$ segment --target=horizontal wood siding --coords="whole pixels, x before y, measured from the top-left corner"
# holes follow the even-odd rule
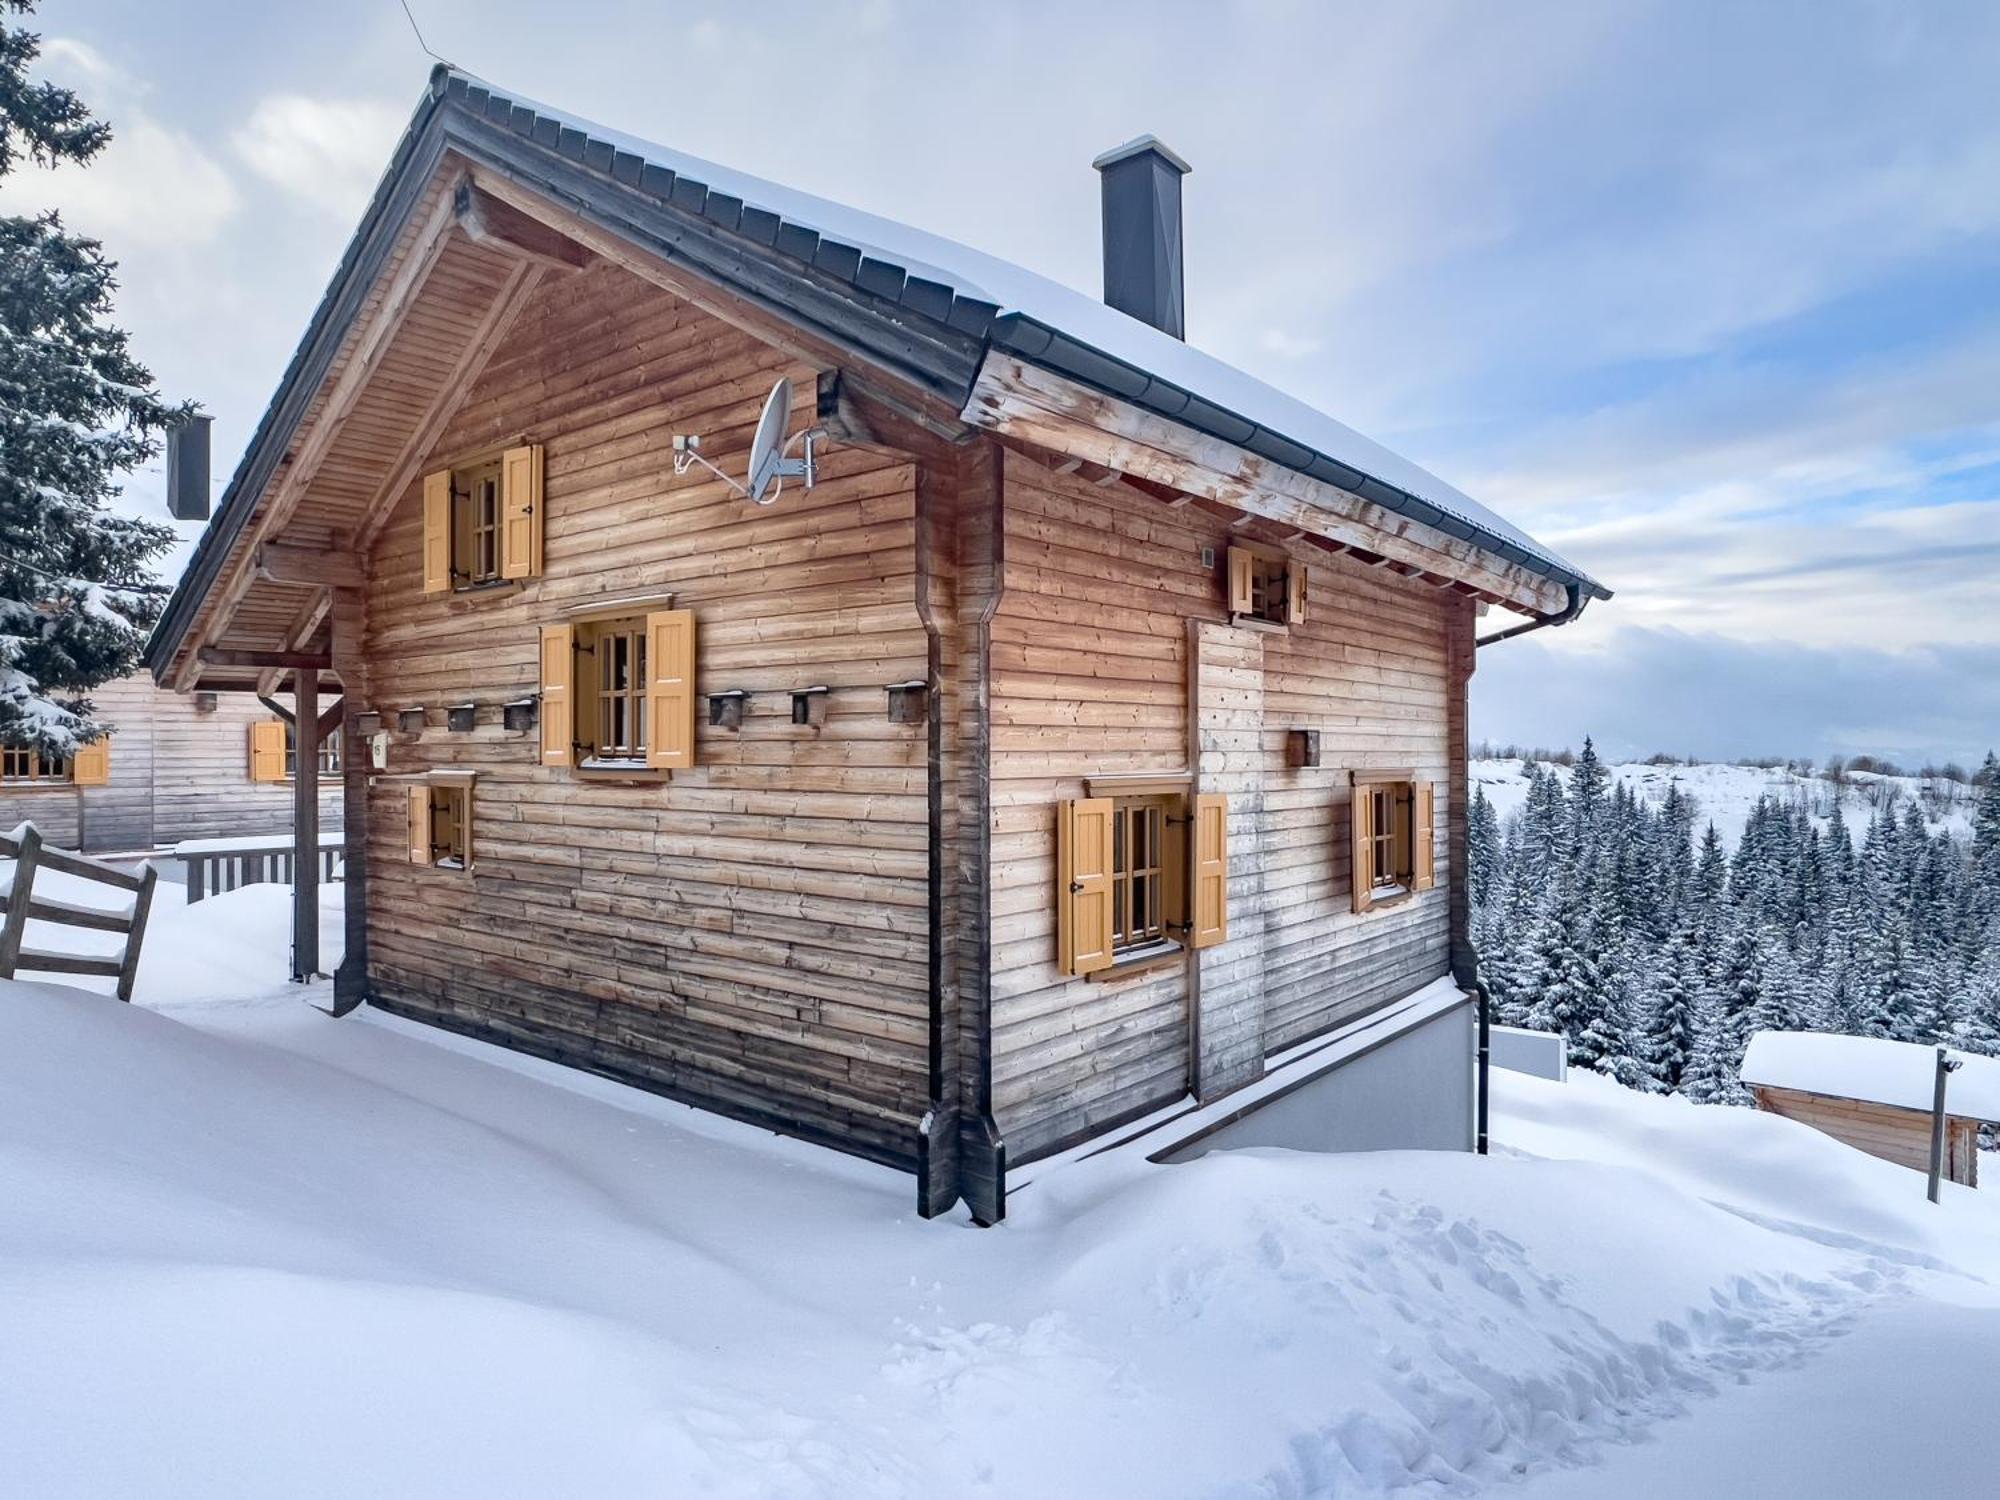
[[[1752,1091],[1760,1108],[1802,1122],[1874,1157],[1928,1174],[1932,1117],[1929,1112],[1769,1086],[1756,1086]],[[1946,1179],[1976,1186],[1978,1122],[1947,1115]]]
[[[374,708],[429,710],[421,735],[392,734],[389,769],[369,801],[371,988],[390,1007],[900,1165],[911,1166],[928,1083],[928,813],[925,726],[888,723],[884,685],[926,676],[928,646],[914,600],[914,471],[878,453],[829,445],[815,490],[788,485],[778,505],[755,509],[704,472],[672,475],[671,435],[700,433],[705,455],[738,474],[764,396],[780,373],[799,377],[794,430],[811,419],[814,380],[781,354],[607,265],[545,283],[514,325],[421,470],[524,439],[546,445],[544,576],[483,594],[423,596],[419,480],[413,482],[372,550],[365,654]],[[697,619],[697,764],[663,781],[604,782],[540,763],[538,734],[501,728],[499,705],[536,692],[539,626],[609,598],[667,592]],[[413,867],[402,844],[401,775],[447,768],[476,771],[470,874]],[[791,723],[791,689],[832,687],[823,728]],[[740,731],[708,726],[706,693],[749,693]],[[469,700],[482,705],[473,731],[449,732],[442,709]]]
[[[108,784],[100,787],[49,786],[0,791],[0,829],[33,820],[49,844],[98,852],[147,849],[185,839],[290,834],[293,794],[288,783],[256,784],[249,779],[246,726],[271,715],[250,693],[218,693],[214,710],[199,713],[193,697],[156,688],[148,674],[138,673],[109,682],[89,694],[99,718],[112,726]],[[340,824],[337,782],[322,792],[322,828],[338,830]]]
[[[1201,789],[1229,795],[1232,849],[1228,940],[1200,960],[1231,993],[1209,1020],[1217,1051],[1202,1082],[1226,1090],[1256,1070],[1242,1058],[1242,1022],[1261,1029],[1251,1048],[1267,1055],[1447,973],[1453,855],[1447,832],[1456,802],[1448,635],[1465,624],[1464,604],[1429,585],[1306,546],[1286,549],[1309,570],[1304,623],[1256,634],[1262,658],[1226,626],[1224,556],[1245,535],[1202,504],[1175,507],[1117,484],[1097,485],[1010,452],[1007,463],[1005,592],[994,624],[992,714],[995,1100],[1012,1161],[1032,1158],[1119,1119],[1180,1097],[1190,1081],[1187,965],[1181,962],[1120,979],[1065,978],[1054,963],[1055,803],[1082,794],[1088,776],[1190,768],[1190,621],[1220,634],[1210,673],[1215,718],[1201,737]],[[1407,768],[1435,783],[1436,888],[1360,916],[1350,912],[1349,773],[1356,768]],[[1287,768],[1286,731],[1320,730],[1321,766]],[[1261,1005],[1241,990],[1261,970]]]

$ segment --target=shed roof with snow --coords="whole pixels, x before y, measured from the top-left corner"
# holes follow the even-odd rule
[[[1750,1039],[1740,1073],[1742,1083],[1864,1101],[1928,1113],[1933,1108],[1936,1050],[1934,1045],[1826,1033],[1760,1031]],[[1986,1121],[2000,1120],[2000,1059],[1948,1049],[1951,1057],[1963,1065],[1949,1076],[1945,1109],[1949,1115]]]

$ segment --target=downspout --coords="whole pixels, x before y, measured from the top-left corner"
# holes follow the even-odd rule
[[[1474,968],[1468,980],[1477,998],[1476,1097],[1475,1152],[1483,1157],[1489,1150],[1491,996],[1488,988],[1477,974],[1477,954],[1473,952]],[[1580,582],[1567,584],[1568,602],[1562,610],[1474,640],[1476,647],[1488,646],[1538,630],[1573,623],[1581,614],[1590,599]]]

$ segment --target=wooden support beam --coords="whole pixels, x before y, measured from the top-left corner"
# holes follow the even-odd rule
[[[341,1017],[359,1006],[367,996],[369,967],[367,834],[369,758],[356,716],[368,693],[361,647],[364,622],[364,595],[358,591],[340,590],[332,594],[329,624],[332,652],[343,668],[343,714],[342,777],[344,910],[345,948],[335,975],[333,1014]]]
[[[478,188],[468,177],[456,184],[453,198],[457,227],[476,244],[557,272],[570,272],[587,266],[593,258],[589,249]]]
[[[415,479],[420,466],[430,455],[449,420],[455,415],[524,306],[543,282],[543,268],[523,262],[502,286],[445,378],[438,383],[436,394],[390,466],[387,476],[370,499],[356,545],[357,554],[365,558],[399,500]]]
[[[364,584],[361,566],[350,552],[320,551],[305,547],[266,542],[256,553],[255,572],[258,577],[275,583],[357,588]]]
[[[330,591],[323,590],[315,594],[287,627],[281,639],[279,649],[287,651],[303,650],[325,618],[330,602]],[[267,669],[258,677],[257,690],[260,695],[267,696],[277,691],[281,674],[277,669]]]
[[[287,724],[296,728],[296,721],[293,711],[268,695],[260,692],[257,700],[268,710]]]
[[[454,219],[451,192],[440,187],[425,218],[417,228],[399,266],[387,284],[373,316],[355,332],[353,346],[321,401],[319,413],[296,451],[275,477],[251,532],[240,541],[236,573],[226,583],[219,577],[208,605],[189,634],[190,648],[172,685],[183,691],[199,669],[199,648],[212,638],[220,622],[226,621],[258,575],[240,559],[253,556],[257,542],[281,532],[323,462],[375,370],[379,358],[405,322],[449,243]]]
[[[226,668],[276,668],[307,672],[330,669],[332,665],[330,656],[318,653],[294,651],[282,652],[203,647],[196,654],[199,665]]]
[[[303,734],[294,734],[293,779],[293,979],[303,982],[313,979],[319,972],[319,828],[317,743],[308,744]],[[303,669],[294,675],[294,707],[298,723],[318,725],[317,672]]]

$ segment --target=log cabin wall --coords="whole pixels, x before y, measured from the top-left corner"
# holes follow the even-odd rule
[[[753,508],[705,473],[672,474],[671,434],[699,432],[706,455],[739,474],[762,400],[779,373],[802,377],[794,429],[810,420],[814,380],[782,354],[607,264],[546,282],[510,330],[419,472],[524,438],[546,446],[544,574],[488,593],[424,595],[420,478],[372,545],[364,645],[369,692],[391,730],[388,772],[369,791],[369,992],[386,1007],[911,1168],[929,1081],[929,805],[926,726],[888,722],[885,685],[927,677],[928,640],[916,603],[914,467],[880,451],[828,445],[816,489],[788,485],[776,506]],[[537,734],[504,730],[499,705],[536,692],[539,627],[607,598],[665,592],[697,618],[697,764],[664,780],[604,780],[539,763]],[[405,841],[407,776],[445,768],[475,771],[470,872],[414,866]],[[790,691],[820,684],[832,688],[822,728],[792,723]],[[748,692],[741,729],[710,726],[706,694]],[[482,705],[469,733],[448,730],[442,709],[469,700]],[[395,714],[412,705],[429,709],[421,734],[396,732]]]
[[[157,688],[148,674],[138,673],[106,683],[89,694],[99,717],[112,726],[106,785],[84,787],[62,784],[0,789],[0,829],[32,820],[50,844],[96,852],[144,850],[186,839],[288,834],[292,821],[292,793],[288,783],[253,783],[248,764],[248,725],[272,716],[250,693],[218,693],[213,710],[200,711],[194,697]],[[340,828],[337,785],[322,793],[322,827]]]
[[[1929,1172],[1932,1115],[1928,1112],[1867,1101],[1758,1084],[1751,1092],[1759,1108],[1804,1123],[1864,1153],[1924,1174]],[[1945,1180],[1977,1187],[1979,1122],[1965,1117],[1947,1115]]]
[[[1225,613],[1224,557],[1237,532],[1200,506],[1172,507],[1118,485],[1096,485],[1009,452],[1005,488],[1005,588],[993,628],[992,697],[994,1093],[1011,1161],[1028,1160],[1181,1097],[1197,1082],[1209,1096],[1258,1076],[1264,1057],[1447,974],[1456,850],[1448,832],[1462,794],[1463,682],[1449,671],[1453,637],[1470,632],[1470,608],[1434,587],[1315,549],[1293,550],[1309,566],[1306,622],[1278,631],[1231,627]],[[1187,960],[1123,977],[1065,977],[1056,965],[1055,804],[1084,794],[1088,776],[1188,770],[1197,755],[1199,789],[1230,796],[1229,940],[1196,955],[1201,977],[1191,983]],[[1435,783],[1436,888],[1363,914],[1351,912],[1350,770],[1395,767]],[[1286,764],[1286,732],[1296,727],[1321,731],[1321,765],[1294,769]]]

